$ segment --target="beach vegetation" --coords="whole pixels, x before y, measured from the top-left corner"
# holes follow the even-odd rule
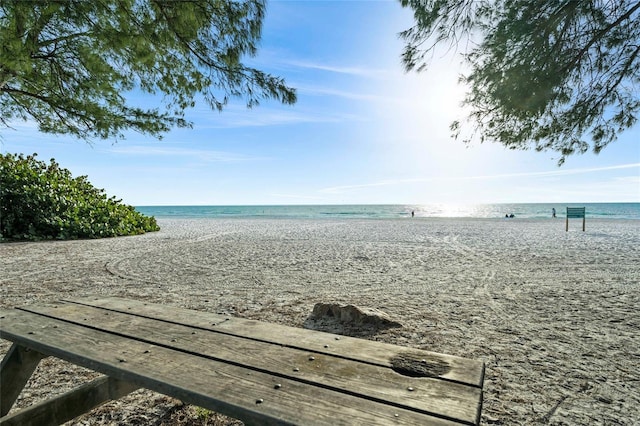
[[[103,189],[96,188],[88,181],[87,176],[73,177],[70,171],[62,167],[52,158],[48,164],[37,159],[35,154],[29,156],[10,154],[0,154],[0,240],[27,240],[99,238],[141,234],[147,232],[160,230],[154,217],[145,216],[115,197],[108,197]]]
[[[230,98],[241,98],[249,108],[258,105],[262,99],[275,99],[285,104],[293,104],[296,100],[295,90],[287,86],[282,78],[245,65],[242,60],[257,54],[265,8],[264,0],[196,0],[184,1],[142,0],[66,1],[44,0],[35,1],[3,0],[0,5],[0,125],[7,129],[14,120],[33,120],[41,132],[74,135],[83,139],[123,139],[125,131],[132,130],[157,137],[174,127],[190,127],[191,123],[185,118],[185,110],[203,101],[212,109],[222,111]],[[152,98],[152,107],[134,101]]]
[[[466,121],[471,124],[470,129],[456,120],[451,126],[453,136],[468,142],[475,139],[500,143],[511,149],[551,150],[561,154],[558,164],[562,165],[568,155],[592,151],[596,154],[637,122],[640,103],[637,88],[640,77],[640,2],[633,0],[593,0],[587,1],[565,0],[510,1],[504,0],[400,0],[402,6],[413,9],[415,25],[399,34],[406,43],[402,57],[406,71],[426,69],[441,47],[461,53],[466,67],[460,82],[468,86],[463,104],[469,111]]]

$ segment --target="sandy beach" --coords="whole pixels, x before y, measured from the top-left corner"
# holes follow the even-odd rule
[[[575,219],[566,233],[564,219],[441,219],[419,218],[396,220],[160,219],[161,231],[140,236],[98,240],[0,244],[0,306],[11,307],[72,296],[111,295],[301,327],[317,302],[350,304],[382,310],[403,326],[360,337],[482,360],[486,363],[482,424],[637,425],[640,417],[640,220],[588,220],[586,233]],[[233,421],[208,416],[175,400],[147,391],[140,391],[75,420],[72,424],[94,425],[191,424],[228,424]],[[96,374],[57,360],[44,360],[18,401],[18,408],[67,390]],[[4,355],[11,342],[0,341],[0,352]]]

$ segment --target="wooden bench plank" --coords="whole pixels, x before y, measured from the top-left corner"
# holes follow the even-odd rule
[[[472,424],[467,422],[455,422],[395,406],[386,405],[351,395],[316,387],[311,392],[309,385],[298,381],[263,373],[131,339],[19,310],[0,310],[0,337],[125,381],[178,398],[186,402],[214,410],[242,420],[249,424],[406,424],[428,424],[439,425]]]
[[[306,349],[291,348],[271,343],[219,333],[215,330],[204,330],[178,324],[168,323],[118,312],[108,311],[78,304],[65,304],[55,307],[34,307],[24,308],[29,311],[72,322],[79,325],[89,324],[94,328],[102,331],[120,334],[129,338],[202,356],[295,380],[300,380],[374,400],[384,401],[444,417],[458,419],[473,424],[479,413],[478,402],[481,398],[481,390],[475,387],[428,377],[409,377],[400,375],[389,368],[317,353]],[[326,338],[325,333],[317,333],[322,337]]]
[[[134,385],[103,376],[66,393],[54,398],[21,410],[0,420],[0,425],[5,426],[56,426],[71,420],[110,400],[115,400],[132,392],[138,388]]]
[[[17,344],[13,344],[0,365],[0,417],[4,416],[8,413],[18,397],[21,391],[29,379],[39,363],[39,361],[46,356],[36,351],[27,349]]]
[[[101,298],[65,299],[70,302],[80,303],[120,312],[131,313],[145,312],[153,318],[173,323],[183,324],[210,330],[218,330],[231,334],[293,347],[299,347],[330,355],[333,355],[388,367],[392,367],[390,360],[393,356],[409,352],[419,359],[425,358],[451,367],[439,377],[458,382],[481,388],[484,380],[484,362],[450,355],[415,349],[403,348],[396,345],[328,333],[233,317],[226,316],[150,303],[111,297],[99,297]]]

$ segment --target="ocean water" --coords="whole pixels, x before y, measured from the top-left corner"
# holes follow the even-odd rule
[[[506,214],[512,214],[517,218],[537,219],[550,218],[554,207],[558,218],[564,218],[566,214],[566,207],[585,207],[587,218],[618,219],[640,219],[640,203],[516,203],[514,204],[483,204],[461,205],[434,204],[422,205],[282,205],[255,206],[136,206],[137,210],[144,214],[158,218],[281,218],[304,219],[341,218],[357,218],[386,219],[411,217],[412,211],[417,218],[435,217],[448,218],[504,218]]]

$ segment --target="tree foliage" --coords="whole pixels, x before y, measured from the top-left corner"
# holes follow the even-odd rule
[[[583,153],[591,149],[596,153],[616,139],[619,134],[636,123],[640,106],[638,86],[640,82],[640,1],[626,0],[400,0],[402,6],[413,8],[416,25],[400,34],[406,43],[402,58],[407,70],[424,70],[437,45],[449,43],[449,47],[464,48],[463,54],[470,71],[460,79],[469,86],[464,102],[471,110],[468,118],[482,141],[496,141],[512,149],[552,150],[561,153],[560,164],[572,153]],[[451,126],[455,137],[460,136],[461,124],[455,121]]]
[[[52,158],[49,165],[36,159],[36,154],[29,156],[6,154],[0,154],[0,240],[31,240],[56,239],[98,238],[141,234],[146,232],[159,230],[155,218],[142,215],[132,207],[122,203],[114,197],[108,198],[104,190],[93,187],[84,175],[74,178],[67,169],[61,168]]]
[[[296,102],[295,90],[287,87],[283,79],[246,66],[240,61],[245,55],[253,56],[257,51],[265,8],[264,0],[102,0],[98,1],[76,0],[3,0],[0,4],[0,125],[9,126],[13,119],[34,119],[42,132],[72,134],[84,138],[121,138],[124,130],[131,129],[159,137],[173,126],[188,127],[183,110],[194,106],[199,95],[214,109],[222,110],[230,97],[242,97],[250,108],[264,99],[273,98],[287,104]],[[131,105],[126,96],[132,90],[162,96],[161,109]]]

